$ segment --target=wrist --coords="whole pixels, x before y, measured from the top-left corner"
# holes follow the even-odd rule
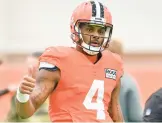
[[[24,94],[20,92],[19,87],[17,90],[16,97],[19,102],[24,103],[28,102],[28,101],[30,97],[30,95],[28,94]]]

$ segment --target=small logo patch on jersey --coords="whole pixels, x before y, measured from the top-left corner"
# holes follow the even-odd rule
[[[105,76],[106,78],[116,80],[117,72],[116,70],[107,68],[105,70]]]

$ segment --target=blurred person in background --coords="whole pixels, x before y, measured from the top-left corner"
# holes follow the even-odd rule
[[[13,84],[11,85],[10,85],[6,88],[0,90],[0,96],[2,96],[9,93],[14,93],[16,91],[17,87],[18,86]],[[2,65],[3,61],[1,57],[0,60],[0,65]]]
[[[9,93],[15,93],[15,92],[17,89],[17,85],[9,85],[8,87],[0,90],[0,96],[2,96]]]
[[[4,88],[6,89],[1,89],[0,92],[0,96],[2,96],[10,92],[10,89],[8,88]],[[3,62],[2,59],[0,59],[0,66]]]
[[[0,66],[3,62],[2,59],[0,59]]]
[[[19,117],[16,111],[16,106],[15,101],[16,93],[12,98],[11,102],[11,106],[10,111],[7,117],[7,120],[5,121],[12,122],[47,122],[49,121],[48,110],[48,100],[44,103],[36,113],[31,117],[27,119],[23,119]],[[27,56],[26,61],[25,65],[26,64],[28,65],[31,66],[29,65],[35,66],[35,68],[37,68],[38,62],[38,58],[41,56],[42,52],[33,52],[31,55]],[[33,74],[36,74],[37,70],[36,72],[36,69],[34,71],[35,73]]]
[[[15,93],[17,89],[18,86],[14,83],[6,82],[9,80],[5,80],[5,77],[4,76],[8,77],[7,76],[9,75],[5,75],[5,73],[8,74],[5,69],[7,63],[5,59],[6,56],[1,54],[0,55],[0,80],[1,78],[0,85],[0,122],[3,122],[6,118],[7,114],[10,109],[10,102],[11,98]]]
[[[143,122],[162,122],[162,88],[159,89],[150,95],[145,104],[145,106],[143,116]]]
[[[2,96],[6,94],[7,94],[12,91],[12,88],[10,87],[2,89],[0,91],[0,96]],[[3,62],[1,58],[0,60],[0,64],[1,66]]]
[[[138,85],[134,78],[131,76],[125,71],[121,79],[121,83],[120,98],[120,102],[121,108],[124,118],[125,122],[138,122],[142,121],[142,114],[143,112],[140,100],[140,94]],[[108,50],[112,51],[111,52],[119,54],[122,58],[123,56],[123,45],[121,41],[117,39],[112,39],[109,44]]]

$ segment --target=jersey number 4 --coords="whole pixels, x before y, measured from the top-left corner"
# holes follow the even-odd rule
[[[87,108],[85,109],[96,110],[97,112],[97,119],[100,120],[104,120],[105,118],[104,105],[103,101],[104,95],[104,81],[102,80],[94,80],[90,89],[87,94],[83,103],[83,105]],[[92,100],[95,95],[95,94],[98,90],[97,97],[97,98],[96,102],[92,102]]]

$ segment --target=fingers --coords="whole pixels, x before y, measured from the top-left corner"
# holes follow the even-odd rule
[[[26,75],[27,76],[24,76],[23,80],[24,80],[31,83],[35,83],[37,81],[35,79],[30,76]]]
[[[33,77],[34,73],[34,67],[32,65],[28,67],[28,76]]]
[[[19,91],[24,94],[29,94],[30,95],[33,91],[35,87],[35,82],[36,80],[31,77],[27,75],[28,76],[24,76],[23,81],[22,79],[21,83],[19,87]]]
[[[34,88],[35,86],[35,84],[27,81],[23,81],[22,84],[23,86],[27,86],[31,88]]]
[[[27,82],[22,82],[19,87],[20,92],[24,94],[31,94],[33,92],[35,85],[33,83]]]
[[[31,94],[34,88],[32,88],[28,86],[22,85],[21,89],[22,93],[23,91]]]
[[[26,76],[24,76],[22,81],[21,82],[20,86],[19,87],[19,91],[24,94],[29,94],[29,95],[33,92],[35,85],[36,81],[33,76],[35,75],[35,70],[33,66],[29,66],[28,68],[28,72]]]
[[[20,87],[20,89],[19,87],[20,93],[25,94],[29,94],[29,96],[32,92],[28,90],[24,90],[24,89]]]

